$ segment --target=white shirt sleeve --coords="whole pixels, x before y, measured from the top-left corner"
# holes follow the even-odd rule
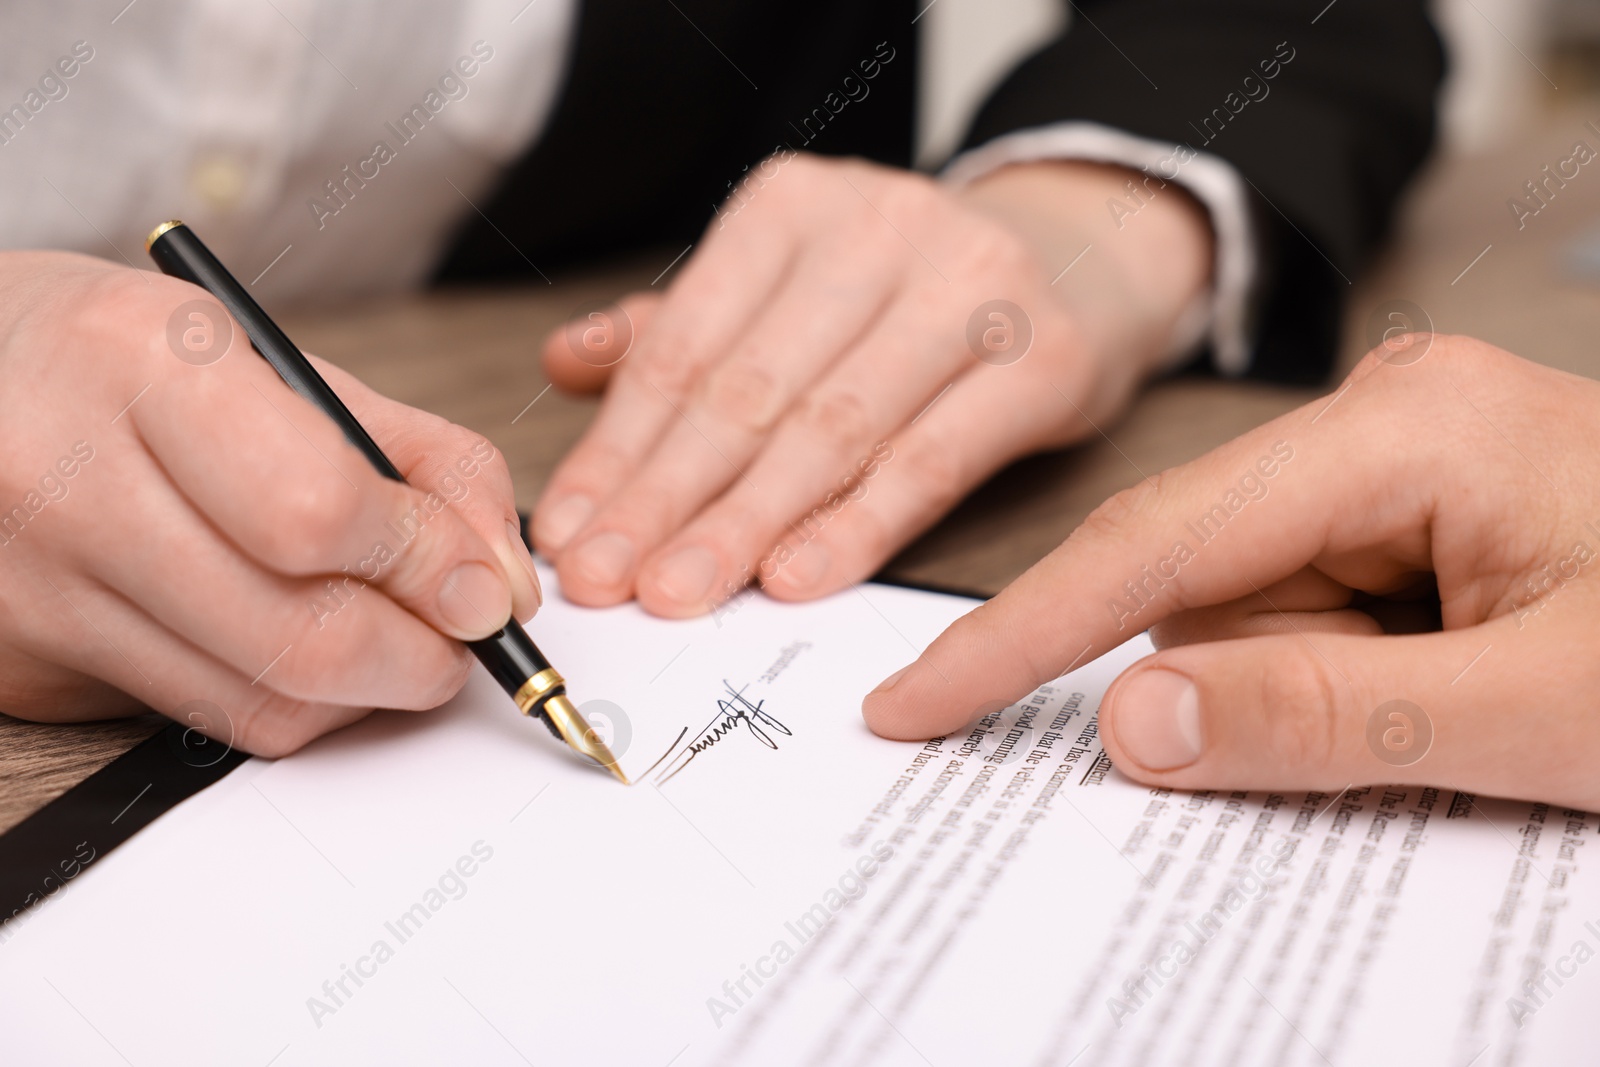
[[[79,4],[7,5],[0,42],[0,69],[25,76],[0,84],[0,187],[13,194],[0,210],[0,247],[76,250],[149,270],[142,241],[153,225],[176,216],[192,225],[263,302],[321,300],[417,287],[425,282],[463,219],[474,217],[506,168],[534,141],[558,105],[581,0],[460,0],[454,3],[396,5],[390,0],[299,0],[246,4],[231,0],[172,0],[160,5],[121,2],[116,19]]]
[[[1167,356],[1169,368],[1184,363],[1204,340],[1210,340],[1217,371],[1235,377],[1248,369],[1252,350],[1251,311],[1258,272],[1258,258],[1244,179],[1231,164],[1213,154],[1129,134],[1091,121],[1070,121],[1008,133],[958,156],[943,170],[943,180],[961,186],[1006,165],[1047,160],[1077,159],[1119,165],[1152,173],[1158,178],[1179,184],[1207,208],[1215,236],[1214,284],[1211,290],[1185,311],[1175,327]],[[1179,149],[1186,148],[1188,158],[1182,161]]]

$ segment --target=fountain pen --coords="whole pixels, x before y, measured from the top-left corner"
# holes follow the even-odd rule
[[[381,475],[400,482],[405,479],[306,358],[197,236],[180,221],[168,221],[152,230],[145,247],[163,273],[198,285],[215,297],[242,328],[255,349],[269,363],[286,384],[329,417]],[[568,697],[564,677],[549,663],[514,617],[498,633],[466,644],[524,714],[542,720],[552,733],[572,748],[602,765],[625,784],[629,782],[604,740],[594,731]]]

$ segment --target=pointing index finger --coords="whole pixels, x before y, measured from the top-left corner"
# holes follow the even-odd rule
[[[921,738],[947,732],[967,722],[975,709],[996,699],[1012,700],[1123,643],[1177,611],[1237,599],[1292,574],[1322,554],[1349,509],[1347,501],[1372,481],[1363,466],[1381,454],[1394,478],[1394,456],[1379,448],[1350,447],[1370,437],[1364,405],[1348,402],[1347,418],[1311,425],[1311,407],[1292,412],[1197,459],[1119,493],[1093,512],[1066,541],[995,597],[951,625],[914,664],[866,697],[862,712],[873,731],[892,738]],[[1393,525],[1381,513],[1398,502],[1400,513],[1387,516],[1405,523],[1423,503],[1402,498],[1384,506],[1365,501],[1362,527],[1337,532],[1380,540]]]

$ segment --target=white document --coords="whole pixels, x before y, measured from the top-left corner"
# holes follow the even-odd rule
[[[965,731],[926,745],[884,742],[861,726],[859,699],[973,603],[959,598],[871,585],[808,605],[779,605],[754,594],[717,618],[666,623],[629,606],[592,612],[562,602],[547,571],[548,600],[532,630],[589,714],[605,713],[632,788],[585,764],[516,712],[480,671],[450,706],[430,714],[380,713],[283,761],[253,761],[172,811],[0,933],[0,1062],[7,1064],[626,1064],[647,1067],[810,1063],[952,1067],[965,1064],[1541,1064],[1590,1062],[1600,983],[1600,847],[1593,815],[1412,787],[1309,794],[1166,793],[1121,778],[1097,745],[1094,712],[1107,683],[1149,647],[1143,638]]]

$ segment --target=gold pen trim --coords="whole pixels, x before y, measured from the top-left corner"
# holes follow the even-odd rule
[[[170,230],[184,224],[179,220],[170,220],[162,223],[152,230],[146,239],[145,244],[146,251],[149,251],[157,239]]]
[[[520,710],[527,715],[543,714],[569,747],[599,763],[625,784],[631,784],[618,765],[616,758],[566,695],[564,678],[555,668],[548,668],[530,677],[512,697]]]
[[[548,668],[530,677],[512,697],[523,714],[534,714],[540,701],[550,693],[564,688],[564,679],[558,671],[553,668]]]

